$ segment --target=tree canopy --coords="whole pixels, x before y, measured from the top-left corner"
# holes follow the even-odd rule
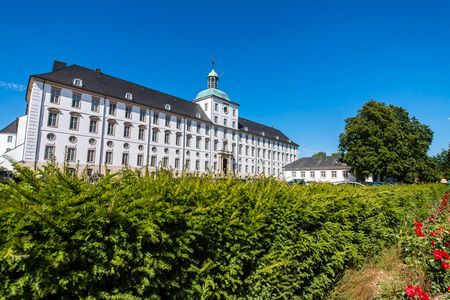
[[[318,152],[312,155],[312,157],[324,157],[326,156],[326,152],[321,151],[319,152]]]
[[[426,125],[422,124],[414,117],[410,117],[408,112],[403,108],[372,100],[364,104],[356,116],[346,119],[345,132],[340,135],[340,150],[344,152],[344,160],[350,167],[359,180],[371,175],[382,180],[392,177],[402,182],[427,181],[435,180],[437,175],[433,167],[433,161],[426,155],[433,138],[433,131]]]
[[[449,149],[444,149],[439,153],[433,157],[433,160],[435,164],[440,176],[449,179],[450,177],[450,146],[449,144]]]

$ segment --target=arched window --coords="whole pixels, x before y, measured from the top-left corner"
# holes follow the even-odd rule
[[[164,106],[165,110],[166,110],[170,111],[171,109],[171,105],[169,104],[165,104],[165,108]]]
[[[132,94],[128,92],[125,94],[125,99],[130,100],[134,99],[133,98]]]
[[[166,144],[170,144],[170,134],[171,134],[170,130],[166,130],[164,136],[164,143]]]

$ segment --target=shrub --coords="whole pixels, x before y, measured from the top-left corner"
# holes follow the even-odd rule
[[[324,299],[346,268],[361,265],[367,258],[377,253],[387,245],[398,241],[400,229],[419,216],[424,216],[427,206],[445,187],[438,185],[404,186],[364,188],[321,184],[304,187],[293,186],[271,179],[245,182],[231,178],[220,180],[204,177],[173,178],[170,173],[162,172],[148,176],[125,170],[119,174],[106,176],[93,183],[86,179],[65,175],[51,165],[36,172],[19,168],[21,182],[0,185],[0,298],[16,298],[39,299],[45,298],[156,299],[176,298],[185,299],[227,298],[269,299]]]

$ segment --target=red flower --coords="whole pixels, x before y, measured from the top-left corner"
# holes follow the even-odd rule
[[[415,222],[415,227],[418,229],[424,228],[422,227],[424,226],[423,223],[419,222]]]
[[[434,246],[435,246],[435,241],[432,241],[431,245]]]
[[[405,288],[406,295],[409,297],[413,297],[415,293],[415,287],[411,285],[408,285],[407,288]],[[449,289],[450,291],[450,286]]]
[[[444,269],[449,269],[450,268],[450,264],[444,261],[442,261],[441,264]]]
[[[419,229],[415,229],[414,233],[415,232],[419,237],[425,237],[425,234]]]
[[[449,259],[450,257],[448,253],[444,251],[438,250],[433,250],[433,256],[434,256],[436,260]]]
[[[437,234],[438,233],[433,231],[430,235],[431,236],[436,236]]]

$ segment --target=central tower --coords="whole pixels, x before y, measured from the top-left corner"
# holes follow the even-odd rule
[[[239,104],[232,102],[226,93],[218,89],[219,76],[215,70],[215,63],[213,59],[212,64],[212,68],[207,77],[207,89],[200,91],[194,100],[200,106],[211,121],[216,125],[227,128],[238,129],[238,110]]]

